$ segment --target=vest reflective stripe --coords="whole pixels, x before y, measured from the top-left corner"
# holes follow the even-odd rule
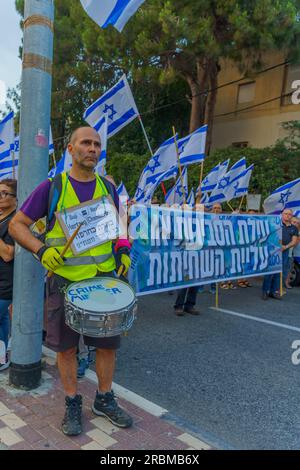
[[[71,281],[78,281],[94,277],[99,272],[109,272],[115,270],[115,260],[112,251],[112,242],[108,241],[98,246],[85,251],[82,253],[74,255],[69,247],[64,256],[65,260],[65,264],[57,269],[54,273]],[[62,189],[59,200],[57,204],[57,212],[81,204],[66,173],[62,173]],[[46,235],[46,245],[55,247],[61,253],[66,243],[65,235],[57,220],[56,220],[53,228]],[[92,200],[108,194],[105,186],[101,180],[97,178],[94,192]]]
[[[111,254],[106,254],[108,255],[102,255],[93,257],[91,256],[75,257],[69,258],[65,260],[65,266],[76,266],[85,265],[96,264],[100,264],[108,260],[111,256]]]
[[[53,247],[65,245],[67,243],[67,239],[65,238],[48,238],[45,243],[47,247]]]

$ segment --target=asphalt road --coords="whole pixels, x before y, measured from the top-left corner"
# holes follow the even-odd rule
[[[260,296],[260,285],[257,281],[254,287],[220,292],[220,310],[213,310],[214,296],[208,292],[198,294],[197,305],[202,313],[198,317],[187,314],[183,317],[174,316],[173,307],[175,296],[165,293],[140,297],[138,318],[128,337],[124,337],[117,359],[115,382],[169,410],[168,417],[218,448],[249,449],[300,449],[300,365],[293,365],[291,358],[293,351],[291,346],[294,340],[300,340],[300,287],[287,292],[282,301],[273,300],[261,301]]]

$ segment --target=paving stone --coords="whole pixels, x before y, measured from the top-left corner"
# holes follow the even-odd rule
[[[27,424],[25,422],[14,413],[10,413],[5,415],[0,418],[9,428],[15,430],[19,428],[23,427]]]
[[[107,434],[103,432],[99,429],[95,429],[93,430],[88,432],[87,435],[90,437],[104,448],[107,448],[117,443],[117,441],[113,438]]]
[[[22,441],[24,439],[8,427],[5,427],[0,429],[0,442],[8,446],[9,447],[14,445]]]

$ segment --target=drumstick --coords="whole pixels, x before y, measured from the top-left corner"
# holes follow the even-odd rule
[[[83,224],[83,223],[84,222],[80,223],[70,238],[64,247],[61,253],[60,254],[61,259],[69,248],[73,241],[77,235],[79,231]],[[50,270],[47,275],[48,278],[50,278],[53,274],[52,270],[51,272]]]
[[[117,275],[118,278],[122,275],[124,266],[122,263],[118,270]]]

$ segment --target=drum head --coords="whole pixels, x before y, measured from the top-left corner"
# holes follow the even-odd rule
[[[104,277],[97,277],[90,279],[81,281],[76,283],[72,283],[68,288],[66,292],[66,297],[68,301],[79,308],[93,312],[113,312],[124,309],[134,302],[135,296],[133,289],[126,283],[116,278]]]

